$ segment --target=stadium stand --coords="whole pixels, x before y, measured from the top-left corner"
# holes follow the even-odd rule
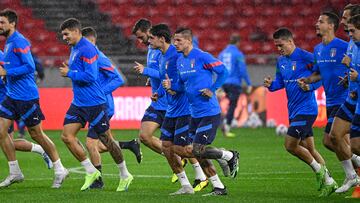
[[[315,34],[314,26],[320,12],[324,10],[333,10],[338,11],[349,2],[345,0],[331,0],[327,1],[315,0],[302,1],[302,0],[216,0],[211,1],[203,0],[64,0],[60,1],[56,0],[1,0],[0,9],[9,7],[15,9],[20,15],[21,20],[19,26],[22,32],[32,41],[34,53],[44,59],[44,65],[48,67],[54,67],[66,58],[68,54],[68,48],[62,43],[57,33],[59,24],[68,17],[75,17],[81,20],[84,26],[94,26],[99,33],[98,44],[101,50],[114,59],[128,78],[130,85],[144,85],[144,78],[139,79],[131,69],[134,59],[144,63],[146,48],[137,44],[131,34],[132,26],[137,19],[145,17],[151,20],[154,24],[163,22],[168,23],[173,30],[178,26],[188,26],[192,28],[196,36],[198,36],[201,48],[216,55],[227,43],[229,34],[236,32],[242,36],[242,50],[247,56],[247,64],[273,64],[276,54],[271,37],[272,32],[277,28],[283,26],[289,27],[295,35],[297,44],[310,52],[319,41]],[[341,27],[338,32],[340,37],[345,37]]]

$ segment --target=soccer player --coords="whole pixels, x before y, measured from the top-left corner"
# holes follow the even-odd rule
[[[145,68],[143,65],[136,62],[137,65],[134,67],[137,73],[144,75],[149,77],[152,90],[152,93],[155,93],[161,83],[159,73],[159,59],[161,55],[161,51],[156,49],[151,48],[149,45],[149,31],[151,27],[151,22],[146,19],[139,19],[135,24],[131,32],[137,37],[138,41],[147,46],[148,46],[147,62],[147,66]],[[152,150],[160,154],[162,153],[161,146],[161,142],[158,138],[154,136],[156,129],[160,128],[163,122],[165,115],[167,106],[167,102],[166,97],[161,97],[156,102],[152,101],[150,105],[145,112],[144,116],[141,121],[141,125],[140,129],[139,134],[140,141]]]
[[[313,91],[321,85],[319,83],[309,85],[310,88],[306,91],[302,90],[297,84],[297,80],[301,78],[310,76],[311,72],[309,68],[311,68],[313,64],[314,58],[312,54],[306,51],[296,47],[294,41],[292,33],[286,28],[281,28],[274,32],[273,37],[275,45],[282,56],[277,59],[276,76],[275,81],[269,76],[264,79],[264,86],[268,88],[271,91],[276,91],[285,87],[288,101],[288,108],[290,125],[285,140],[285,147],[288,152],[302,160],[312,168],[316,174],[318,185],[318,190],[322,189],[320,196],[327,196],[334,192],[337,187],[336,183],[330,175],[325,165],[318,162],[310,152],[311,151],[315,151],[321,158],[323,160],[320,154],[316,151],[313,136],[312,126],[317,116],[317,106],[315,96]],[[300,144],[300,142],[306,143],[305,147]]]
[[[54,144],[44,133],[41,126],[41,122],[44,118],[39,105],[39,96],[34,76],[35,67],[30,50],[31,45],[27,39],[16,30],[18,19],[17,12],[7,9],[0,12],[0,35],[5,36],[6,42],[4,52],[3,65],[0,65],[0,76],[6,77],[6,98],[1,102],[0,113],[0,145],[8,161],[10,175],[4,181],[0,183],[0,187],[5,187],[17,182],[21,182],[24,178],[15,155],[15,148],[12,140],[8,135],[8,130],[14,120],[21,119],[26,125],[31,136],[45,151],[50,157],[53,162],[54,167],[55,177],[52,187],[59,188],[69,172],[63,167],[57,151]]]
[[[113,66],[109,58],[108,58],[96,47],[99,56],[98,60],[99,76],[99,82],[105,94],[107,100],[106,105],[107,113],[110,120],[114,113],[114,103],[112,93],[114,91],[119,87],[123,85],[124,81],[115,66]],[[109,150],[105,147],[102,143],[98,141],[98,137],[93,128],[90,128],[88,132],[86,143],[87,148],[90,156],[91,161],[98,170],[102,173],[101,159],[100,154]],[[141,163],[142,156],[139,143],[136,139],[126,142],[118,141],[119,145],[121,149],[130,149],[136,156],[138,163]],[[96,45],[97,34],[94,28],[90,27],[86,27],[82,29],[82,36],[89,40],[92,44]],[[91,189],[98,188],[103,188],[104,184],[101,177],[93,183],[90,187]],[[111,132],[109,129],[109,133],[112,138]],[[127,177],[121,177],[124,179]]]
[[[230,132],[231,124],[234,116],[234,112],[236,108],[239,96],[240,96],[242,87],[242,80],[244,79],[248,85],[247,92],[249,94],[252,88],[250,78],[247,72],[244,54],[239,50],[240,42],[240,36],[236,34],[231,35],[229,45],[220,53],[218,58],[222,61],[228,70],[229,76],[224,83],[222,88],[226,94],[226,96],[229,100],[229,107],[226,116],[226,122],[222,126],[222,130],[225,137],[233,137],[236,135]]]
[[[348,43],[336,37],[335,33],[339,25],[339,19],[336,14],[329,12],[323,12],[320,16],[316,25],[316,32],[318,36],[322,38],[322,42],[314,48],[314,52],[315,64],[313,68],[313,74],[307,78],[301,79],[299,80],[308,83],[318,82],[321,78],[324,87],[326,98],[326,105],[328,122],[325,128],[323,143],[329,150],[334,151],[335,147],[331,141],[329,133],[336,113],[340,107],[345,101],[348,93],[348,89],[342,85],[339,85],[339,77],[344,77],[344,74],[347,70],[346,66],[341,63],[343,57],[346,52]],[[308,89],[306,85],[303,85],[300,81],[300,86],[302,86],[304,90]]]
[[[351,40],[349,49],[347,54],[344,58],[343,62],[350,68],[349,73],[349,84],[350,92],[348,98],[344,104],[341,108],[342,112],[337,114],[338,118],[341,122],[338,123],[343,125],[344,130],[350,130],[350,140],[351,151],[350,150],[348,146],[345,145],[340,148],[342,150],[338,157],[342,163],[346,176],[345,180],[342,186],[335,191],[338,193],[342,193],[348,191],[352,187],[359,184],[360,180],[353,167],[352,162],[353,158],[351,157],[357,156],[350,153],[352,152],[358,154],[360,151],[360,134],[359,125],[360,127],[359,118],[360,110],[358,97],[359,93],[359,80],[358,76],[360,63],[360,51],[359,47],[360,37],[360,15],[356,15],[348,19],[347,26]],[[349,118],[352,118],[351,125],[350,124]],[[340,130],[340,124],[337,128],[337,130]],[[338,141],[339,139],[335,140]]]
[[[181,163],[179,162],[178,151],[184,151],[186,146],[191,144],[188,136],[190,117],[190,108],[187,97],[184,92],[174,93],[176,92],[165,92],[161,84],[152,98],[155,100],[165,96],[167,99],[168,106],[166,112],[165,118],[161,128],[162,150],[170,165],[173,171],[177,176],[180,181],[182,188],[172,195],[181,194],[193,194],[193,193],[201,190],[208,185],[208,181],[198,162],[195,158],[190,158],[190,162],[199,166],[194,168],[195,170],[195,181],[192,188]],[[150,31],[149,41],[152,48],[161,50],[159,72],[161,80],[168,78],[172,80],[177,80],[178,72],[176,64],[177,60],[180,55],[171,43],[171,33],[169,27],[165,24],[159,24],[152,27]]]
[[[62,139],[68,148],[85,169],[86,173],[85,182],[80,190],[87,190],[93,182],[101,176],[101,174],[86,156],[85,152],[76,136],[79,130],[88,122],[89,128],[94,130],[98,136],[100,140],[107,148],[118,167],[120,172],[120,180],[119,185],[116,191],[126,191],[134,178],[128,171],[120,148],[109,134],[109,122],[105,105],[106,98],[98,80],[99,69],[98,68],[98,53],[96,47],[82,36],[81,31],[81,24],[76,18],[69,18],[62,23],[60,29],[64,39],[71,48],[71,52],[68,65],[64,63],[60,70],[61,76],[71,78],[73,87],[74,98],[70,107],[65,116],[64,123],[64,128],[62,134]]]
[[[40,145],[30,142],[24,139],[13,139],[13,137],[14,126],[12,124],[11,127],[7,130],[9,135],[13,140],[14,146],[16,151],[31,152],[41,155],[45,162],[48,168],[48,169],[52,169],[53,165],[49,157]],[[0,101],[3,101],[6,97],[6,89],[4,81],[0,78]],[[3,59],[4,55],[2,51],[0,49],[0,65],[4,65]]]
[[[162,82],[166,91],[185,92],[189,100],[191,117],[189,131],[189,135],[192,140],[192,145],[188,145],[186,151],[180,156],[189,157],[196,157],[199,161],[202,168],[213,186],[213,191],[205,195],[227,195],[227,190],[219,178],[213,165],[210,159],[223,159],[227,161],[230,169],[231,177],[236,177],[238,170],[238,160],[239,156],[238,152],[223,150],[209,146],[215,139],[217,129],[220,124],[220,107],[215,95],[215,91],[222,85],[226,78],[228,73],[224,65],[210,54],[199,49],[193,48],[192,41],[192,31],[188,28],[180,28],[175,32],[174,39],[174,45],[178,51],[182,53],[178,60],[177,65],[179,75],[177,81],[172,81],[168,78]],[[217,73],[217,78],[214,83],[212,79],[213,73]]]

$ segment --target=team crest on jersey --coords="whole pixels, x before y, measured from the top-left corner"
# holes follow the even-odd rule
[[[292,70],[295,71],[296,69],[296,61],[293,61],[292,64]]]
[[[7,53],[8,51],[8,45],[6,45],[4,49],[4,52]]]
[[[335,57],[336,55],[336,48],[332,48],[330,51],[330,55],[331,57]]]
[[[191,63],[191,68],[194,68],[195,64],[195,59],[192,59],[190,63]]]

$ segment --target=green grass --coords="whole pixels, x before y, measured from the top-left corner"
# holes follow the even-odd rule
[[[102,190],[79,192],[84,180],[83,174],[71,173],[69,178],[64,183],[61,189],[51,189],[53,171],[47,169],[40,156],[32,153],[17,152],[17,157],[25,177],[25,181],[19,184],[15,184],[7,188],[0,190],[0,202],[103,202],[208,202],[333,202],[354,201],[343,198],[351,193],[340,195],[334,194],[326,198],[318,198],[318,193],[316,189],[315,176],[310,167],[286,152],[283,146],[284,137],[276,136],[274,129],[238,129],[234,131],[238,136],[234,138],[223,138],[219,132],[214,145],[240,151],[240,169],[238,177],[234,180],[224,177],[219,170],[220,177],[228,189],[228,195],[221,197],[202,197],[201,195],[211,191],[211,186],[204,191],[190,196],[169,196],[168,194],[175,191],[180,187],[179,183],[174,184],[170,183],[171,171],[165,159],[142,145],[144,158],[142,164],[137,164],[134,156],[128,151],[124,152],[128,168],[135,178],[128,192],[119,193],[115,192],[118,182],[118,170],[108,153],[102,155],[105,188]],[[342,183],[344,176],[341,166],[334,154],[325,149],[321,143],[322,129],[315,129],[316,146],[327,162],[327,166],[338,183]],[[47,133],[55,143],[59,151],[63,164],[68,168],[80,167],[80,163],[72,156],[60,139],[60,131],[48,131]],[[137,137],[137,131],[113,131],[117,139],[126,140]],[[6,178],[8,172],[7,161],[1,152],[0,159],[0,179]],[[191,183],[194,177],[192,167],[187,166],[186,170]],[[86,134],[81,131],[79,137],[83,142]]]

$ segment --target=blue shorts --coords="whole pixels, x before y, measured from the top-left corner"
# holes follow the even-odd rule
[[[326,107],[327,119],[327,123],[325,129],[325,133],[329,134],[331,129],[332,124],[335,116],[336,116],[338,109],[339,111],[340,105],[334,105],[336,106]]]
[[[356,104],[350,104],[349,102],[345,101],[345,103],[341,105],[339,109],[336,114],[336,118],[337,117],[349,122],[353,122],[351,121],[353,120],[356,108]]]
[[[291,136],[295,138],[303,140],[309,137],[313,136],[313,132],[312,127],[317,117],[317,115],[298,115],[294,117],[296,118],[291,119],[290,122],[290,126],[288,129],[287,135]]]
[[[173,145],[183,146],[190,145],[191,141],[189,137],[189,126],[191,118],[191,116],[190,115],[187,115],[175,118],[165,117],[164,121],[160,130],[161,130],[161,135],[160,139],[166,141],[171,141],[175,144]]]
[[[204,145],[208,145],[212,143],[214,140],[216,136],[217,129],[219,126],[221,122],[221,116],[222,115],[218,114],[217,115],[198,118],[191,118],[189,134],[190,139],[195,143]]]
[[[6,97],[2,102],[0,106],[0,117],[5,118],[11,120],[20,120],[20,119],[24,122],[27,127],[32,127],[37,125],[41,123],[41,120],[44,120],[45,118],[40,108],[39,100],[38,99],[26,101],[19,100],[15,100],[9,97]]]
[[[89,128],[88,130],[87,137],[94,139],[99,139],[98,135],[95,131],[94,128]],[[111,116],[108,116],[108,120],[110,121],[113,115],[109,115]]]
[[[80,123],[84,128],[87,122],[89,123],[89,130],[93,129],[97,135],[105,132],[109,129],[110,125],[109,124],[109,120],[106,112],[106,108],[104,104],[100,105],[85,107],[79,107],[72,104],[71,105],[67,112],[65,116],[64,122],[64,126],[65,125],[72,123]]]
[[[355,138],[360,137],[360,114],[355,114],[351,125],[350,132],[350,138]]]
[[[141,122],[149,121],[157,123],[158,123],[161,127],[164,120],[166,112],[165,110],[157,110],[155,109],[151,106],[149,106],[146,110],[142,119]]]

